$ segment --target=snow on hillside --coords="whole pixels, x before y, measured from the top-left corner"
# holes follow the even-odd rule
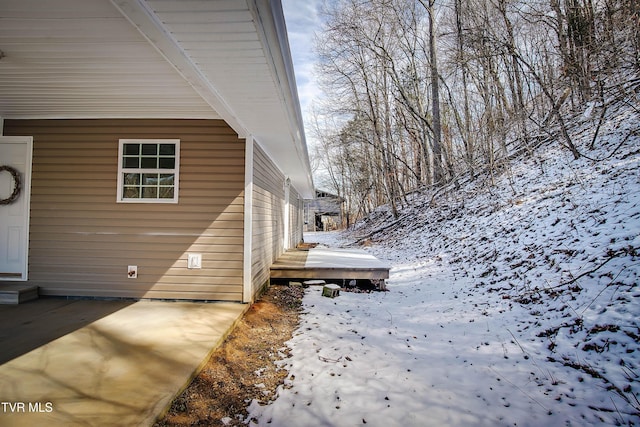
[[[359,245],[392,265],[389,291],[364,294],[343,292],[337,299],[322,297],[320,287],[307,289],[300,326],[289,344],[293,356],[281,363],[290,373],[271,405],[250,404],[247,424],[283,426],[533,426],[640,425],[640,181],[640,111],[621,103],[601,127],[595,150],[587,149],[594,134],[594,119],[586,115],[573,124],[572,139],[589,158],[575,159],[555,142],[544,146],[495,177],[494,187],[481,177],[455,194],[431,199],[431,195],[417,196],[396,220],[382,208],[351,232],[306,235],[306,241],[318,241],[332,247]]]

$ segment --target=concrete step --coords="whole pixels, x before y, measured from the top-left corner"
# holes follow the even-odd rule
[[[29,285],[3,284],[0,283],[0,304],[13,304],[11,305],[19,304],[39,298],[38,297],[38,287]]]

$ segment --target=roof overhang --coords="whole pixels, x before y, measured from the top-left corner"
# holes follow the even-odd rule
[[[265,0],[110,0],[0,0],[0,50],[4,56],[0,60],[0,118],[222,118],[243,138],[252,136],[272,158],[304,198],[313,196],[313,185],[285,23],[280,2]]]

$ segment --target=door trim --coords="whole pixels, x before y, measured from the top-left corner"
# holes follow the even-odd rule
[[[23,225],[25,230],[24,239],[24,246],[22,270],[19,277],[12,275],[0,275],[0,280],[24,281],[28,281],[29,247],[30,202],[31,190],[32,164],[33,146],[33,136],[0,136],[0,144],[27,144],[27,149],[25,163],[25,170],[22,179],[21,197],[24,197],[25,209],[25,214],[23,220]]]

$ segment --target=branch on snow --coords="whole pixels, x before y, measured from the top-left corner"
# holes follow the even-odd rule
[[[594,268],[583,273],[566,282],[560,284],[556,287],[560,287],[572,284],[581,278],[585,276],[593,273],[597,271],[605,265],[610,261],[618,257],[631,256],[636,258],[639,254],[639,249],[632,246],[628,246],[617,250],[610,249],[607,251],[605,260],[598,265]]]

